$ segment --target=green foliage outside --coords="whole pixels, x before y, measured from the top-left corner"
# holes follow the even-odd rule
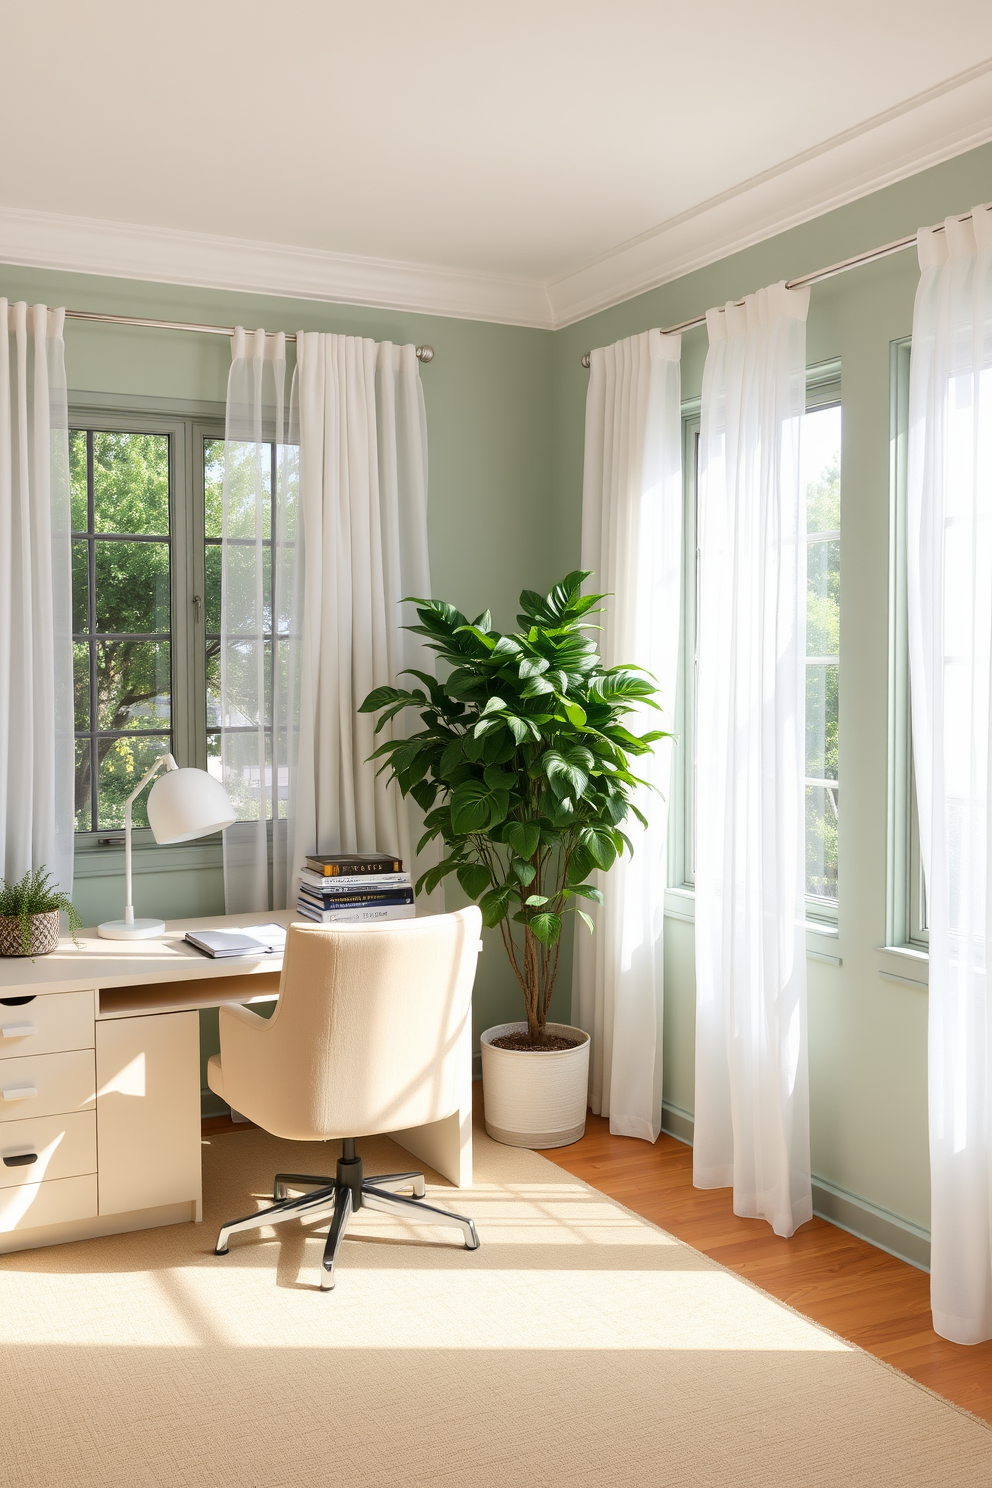
[[[94,542],[73,541],[73,603],[76,733],[99,730],[94,762],[89,739],[77,738],[75,782],[76,826],[79,831],[121,826],[124,819],[124,801],[154,758],[169,747],[171,716],[169,441],[166,435],[94,432],[93,437],[93,521],[88,521],[87,434],[77,430],[70,433],[70,472],[73,531],[94,533]],[[98,770],[98,822],[91,820],[91,771]],[[109,540],[107,535],[153,535],[161,541],[137,542]],[[90,614],[89,572],[91,545],[95,588],[95,615]],[[160,730],[157,738],[112,738],[105,735]],[[135,825],[145,825],[144,802],[135,805]],[[96,670],[93,687],[90,675],[91,652]]]
[[[23,952],[30,955],[31,939],[31,916],[59,910],[66,914],[70,931],[74,939],[82,924],[82,919],[67,894],[56,887],[51,873],[42,865],[13,883],[0,878],[0,918],[18,918]]]
[[[572,572],[545,597],[526,590],[520,596],[519,632],[504,635],[493,629],[488,610],[471,623],[452,604],[415,599],[420,624],[409,627],[452,669],[443,681],[411,668],[421,687],[380,687],[367,696],[360,711],[381,713],[376,731],[408,707],[419,713],[423,728],[409,737],[387,740],[373,755],[426,814],[421,847],[440,837],[448,853],[417,884],[431,890],[452,872],[482,911],[485,925],[500,927],[504,947],[523,992],[530,1043],[541,1046],[558,968],[564,914],[574,909],[592,930],[593,920],[579,907],[581,900],[602,901],[601,892],[587,880],[594,869],[608,870],[631,842],[621,829],[630,812],[644,820],[630,798],[641,781],[629,769],[629,758],[645,755],[664,732],[633,733],[622,720],[633,711],[657,706],[653,682],[629,664],[605,669],[594,640],[585,635],[604,595],[580,595],[585,572]]]
[[[808,544],[807,611],[807,655],[811,657],[838,657],[840,640],[840,544],[838,539]],[[838,780],[839,668],[835,663],[807,667],[806,694],[806,777]],[[838,788],[806,786],[806,872],[807,894],[835,900],[837,893],[838,835]],[[840,527],[840,466],[838,456],[807,489],[807,528],[811,533],[837,531]]]

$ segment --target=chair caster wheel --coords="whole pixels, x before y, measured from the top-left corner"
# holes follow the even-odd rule
[[[228,1254],[229,1252],[227,1247],[221,1249],[215,1249],[214,1254],[217,1256],[222,1256]]]

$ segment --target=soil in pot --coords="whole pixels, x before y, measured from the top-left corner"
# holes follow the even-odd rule
[[[491,1046],[502,1049],[525,1052],[559,1051],[578,1047],[582,1041],[549,1034],[539,1043],[531,1043],[526,1032],[521,1032],[501,1036],[491,1040]]]

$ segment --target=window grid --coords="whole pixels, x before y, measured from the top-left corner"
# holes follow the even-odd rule
[[[270,699],[276,696],[278,656],[277,637],[274,631],[275,615],[275,576],[273,564],[277,546],[276,540],[277,508],[277,447],[275,442],[268,444],[270,463],[269,471],[270,491],[268,536],[261,539],[262,550],[269,553],[269,623],[260,637],[269,650],[268,680]],[[206,727],[208,766],[216,760],[215,770],[220,778],[220,743],[222,734],[256,734],[259,730],[255,724],[237,725],[210,725],[210,664],[212,650],[219,663],[222,635],[219,631],[205,631],[205,687],[207,722]],[[270,818],[276,814],[275,793],[275,765],[273,754],[271,715],[263,718],[262,731],[271,774],[270,789],[266,793],[266,815]],[[211,457],[211,446],[216,459],[218,451],[223,452],[223,439],[207,435],[201,443],[205,486],[207,465]],[[207,535],[205,530],[204,542],[205,550],[212,548],[221,550],[225,544],[223,536]],[[229,538],[226,544],[255,547],[256,538]],[[218,621],[222,612],[220,591],[218,587],[217,602]],[[219,715],[220,695],[218,670],[216,700]],[[211,761],[211,741],[216,751]]]
[[[113,830],[119,823],[101,822],[100,783],[101,767],[112,746],[119,740],[161,739],[163,752],[173,750],[172,710],[172,667],[173,645],[171,603],[168,629],[152,631],[99,630],[96,577],[98,545],[120,543],[154,543],[167,547],[169,576],[173,569],[172,533],[140,534],[97,531],[95,487],[95,435],[102,433],[130,434],[132,430],[102,430],[71,428],[70,436],[85,437],[86,527],[71,529],[72,546],[84,545],[86,553],[86,627],[82,630],[72,629],[73,648],[86,645],[87,728],[78,727],[78,708],[74,730],[77,772],[79,767],[79,744],[85,744],[88,754],[89,783],[88,798],[88,823],[80,824],[80,812],[86,803],[76,800],[76,832],[83,833]],[[164,644],[169,648],[170,668],[168,687],[170,702],[170,728],[100,729],[98,647],[108,642]],[[169,435],[163,435],[168,442],[169,508],[171,514],[173,452]]]

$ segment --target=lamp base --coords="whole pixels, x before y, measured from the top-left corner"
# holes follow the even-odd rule
[[[123,920],[107,921],[97,927],[99,936],[110,939],[125,940],[150,938],[162,935],[165,931],[165,923],[157,919],[142,918],[136,919],[130,924]]]

